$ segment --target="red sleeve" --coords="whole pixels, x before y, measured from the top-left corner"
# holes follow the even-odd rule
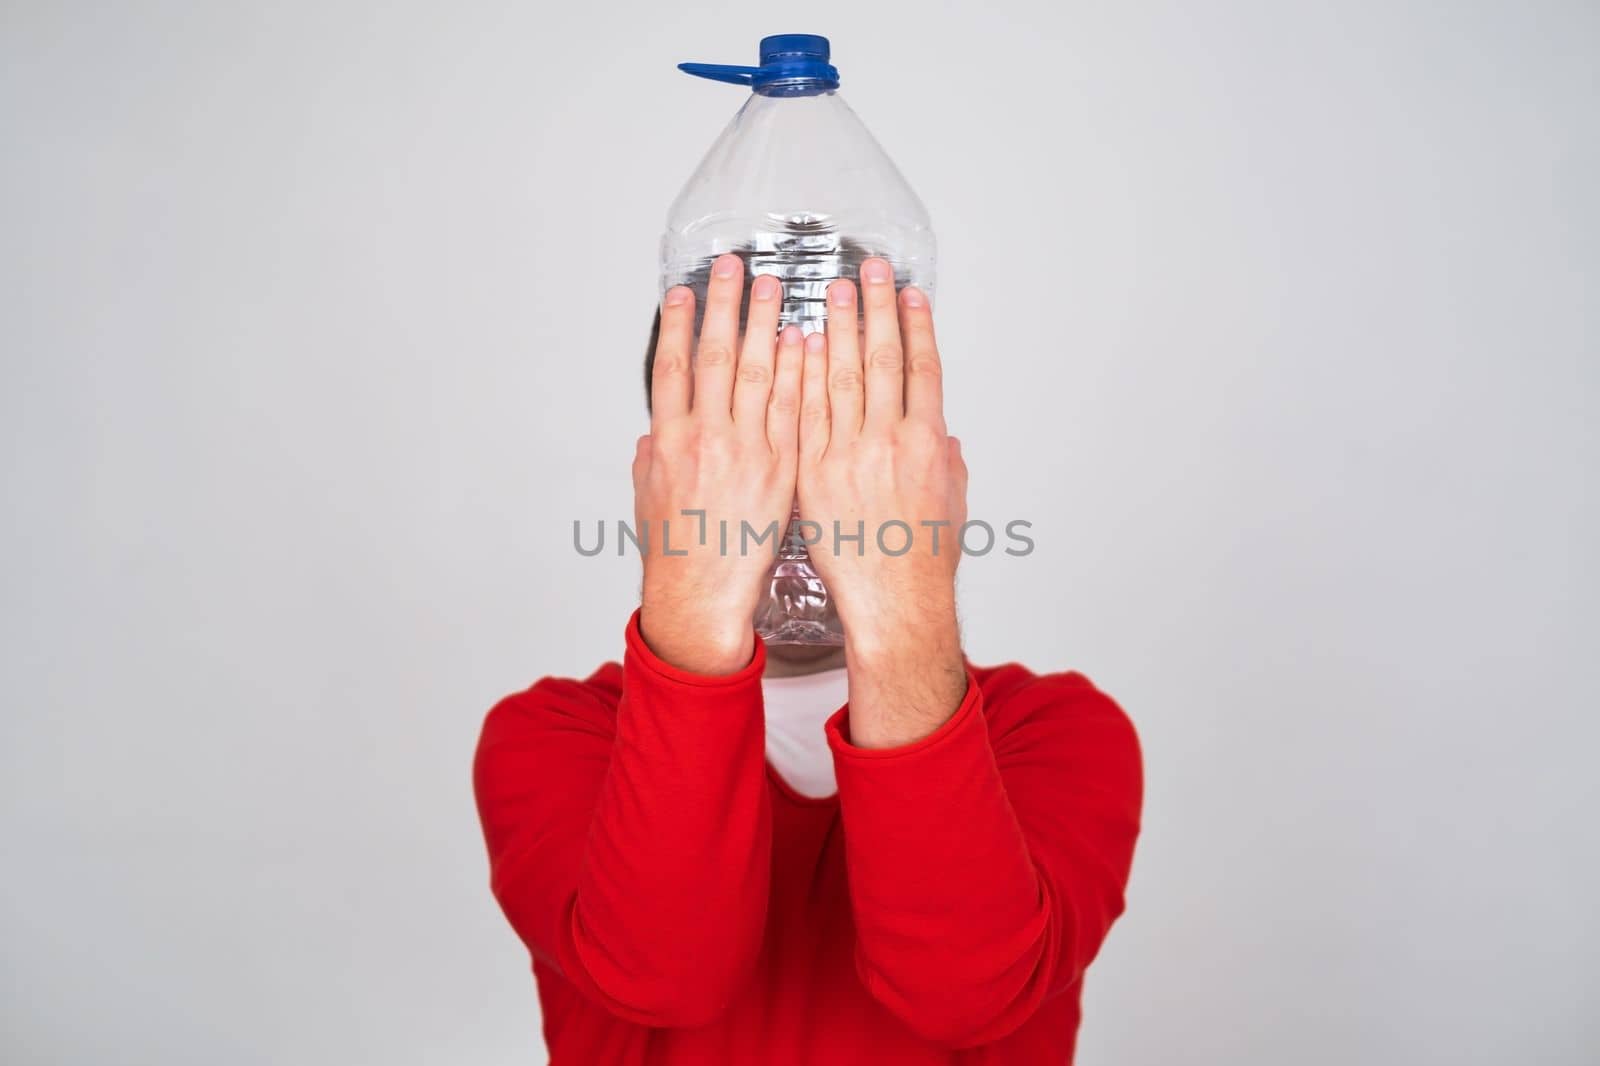
[[[488,714],[473,765],[475,793],[489,854],[492,890],[511,924],[536,958],[554,967],[583,994],[624,1019],[651,1026],[685,1027],[704,1024],[723,1011],[752,971],[759,952],[770,879],[770,812],[765,782],[760,682],[766,650],[758,638],[752,663],[734,675],[708,678],[677,669],[654,656],[639,634],[637,611],[628,623],[620,693],[613,715],[603,686],[548,678],[500,703]]]
[[[1079,674],[1034,677],[1009,666],[990,678],[995,704],[986,708],[984,691],[970,668],[968,693],[954,716],[930,736],[902,748],[860,749],[849,743],[848,705],[826,727],[835,760],[857,945],[856,966],[869,992],[920,1035],[954,1047],[997,1041],[1023,1024],[1045,998],[1077,982],[1120,913],[1140,818],[1142,775],[1137,739],[1125,714]]]

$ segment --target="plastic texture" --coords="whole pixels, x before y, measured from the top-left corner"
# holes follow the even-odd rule
[[[780,328],[793,322],[806,334],[824,329],[827,285],[836,278],[856,279],[862,259],[880,255],[892,265],[897,288],[911,283],[933,296],[936,245],[926,209],[882,148],[835,90],[839,81],[826,37],[788,33],[762,39],[759,67],[681,64],[689,74],[751,87],[751,94],[716,139],[671,206],[660,247],[660,292],[683,283],[695,291],[698,336],[711,261],[732,251],[746,261],[746,285],[759,274],[774,274],[784,283]],[[754,624],[768,644],[841,645],[844,635],[832,597],[811,565],[801,538],[798,507],[769,576],[767,592]],[[825,541],[831,544],[832,530],[822,530]]]

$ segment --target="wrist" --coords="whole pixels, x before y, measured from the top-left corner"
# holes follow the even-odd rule
[[[849,740],[854,746],[866,749],[891,749],[920,741],[936,731],[956,713],[967,696],[970,679],[958,643],[945,647],[910,647],[901,652],[864,659],[847,648],[850,691],[849,718]]]
[[[959,622],[952,589],[949,595],[930,597],[910,597],[894,610],[853,612],[841,601],[840,612],[846,648],[853,660],[865,667],[893,667],[905,662],[927,662],[931,656],[961,661]]]
[[[850,682],[850,741],[858,747],[876,749],[899,747],[929,735],[953,715],[967,695],[968,678],[952,591],[948,598],[906,598],[895,612],[875,612],[864,622],[859,612],[853,618],[841,609]]]
[[[639,631],[650,651],[663,661],[681,670],[708,676],[720,676],[736,673],[749,664],[754,653],[755,632],[749,618],[713,610],[700,609],[685,611],[652,603],[648,596],[641,601]],[[738,620],[730,624],[730,617]]]
[[[847,631],[845,639],[846,660],[853,676],[864,681],[898,681],[912,677],[922,677],[924,685],[944,689],[954,686],[964,687],[966,666],[961,647],[959,628],[953,622],[947,627],[919,629],[908,628],[882,638],[853,639]]]

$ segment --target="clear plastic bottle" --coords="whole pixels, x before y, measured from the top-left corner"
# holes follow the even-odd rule
[[[780,326],[794,323],[807,333],[824,329],[826,285],[836,278],[856,279],[862,259],[880,255],[892,265],[897,288],[911,283],[933,295],[936,245],[925,207],[864,125],[838,93],[839,78],[826,37],[785,33],[760,40],[758,67],[684,63],[678,68],[693,75],[750,87],[751,94],[706,154],[670,208],[660,248],[660,292],[684,283],[696,292],[697,333],[712,259],[732,251],[747,260],[746,282],[760,274],[774,274],[784,283]],[[769,592],[754,621],[768,643],[841,645],[843,632],[829,594],[811,566],[802,540],[798,507],[770,576]]]

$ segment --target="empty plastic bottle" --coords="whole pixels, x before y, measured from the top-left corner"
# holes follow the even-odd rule
[[[784,283],[780,327],[792,323],[808,333],[824,329],[826,285],[836,278],[856,279],[862,259],[880,255],[892,265],[897,288],[912,283],[932,295],[935,278],[935,241],[925,207],[864,125],[838,93],[839,72],[830,62],[830,41],[818,35],[784,34],[761,39],[758,67],[681,63],[678,68],[693,75],[749,87],[752,92],[711,147],[670,208],[660,248],[660,292],[683,283],[695,291],[698,334],[712,259],[732,251],[747,261],[746,283],[759,274],[773,274]],[[754,622],[768,643],[842,644],[842,630],[830,596],[811,566],[802,540],[820,535],[831,545],[832,530],[809,529],[799,523],[798,507],[772,571],[768,595]]]

